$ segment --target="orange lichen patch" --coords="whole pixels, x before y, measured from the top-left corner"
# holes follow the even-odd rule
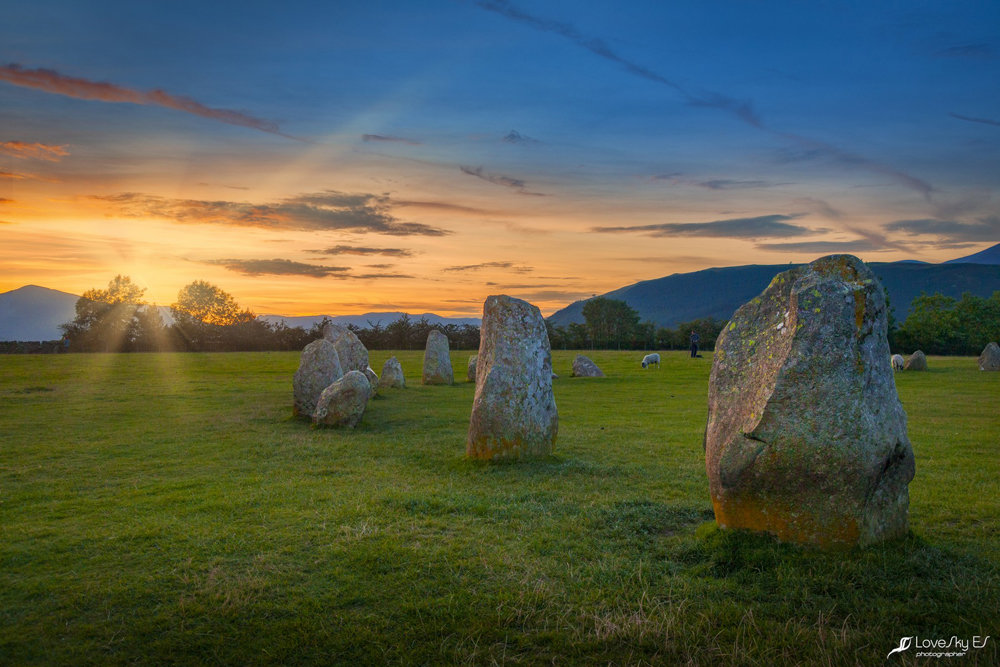
[[[866,306],[866,294],[864,288],[859,288],[854,290],[855,312],[855,320],[857,329],[860,330],[864,321]]]
[[[803,509],[794,512],[775,503],[765,503],[753,498],[732,499],[724,501],[713,495],[712,501],[717,523],[722,529],[743,529],[774,534],[779,540],[830,548],[842,548],[854,546],[859,542],[860,532],[856,518],[841,515],[832,521],[820,522],[814,515]]]

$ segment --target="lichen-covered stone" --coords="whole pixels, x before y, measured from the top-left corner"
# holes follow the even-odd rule
[[[604,377],[604,374],[594,362],[587,357],[582,355],[577,355],[572,362],[572,377]]]
[[[315,424],[325,426],[340,426],[353,428],[360,422],[371,394],[371,384],[362,372],[354,370],[347,372],[343,377],[324,389],[317,402],[317,406],[312,418]]]
[[[449,385],[454,384],[454,375],[450,358],[449,339],[440,330],[432,329],[429,334],[427,339],[423,364],[422,381],[424,385]]]
[[[980,370],[993,371],[1000,371],[1000,346],[995,342],[990,342],[984,348],[978,360]]]
[[[393,388],[405,388],[405,380],[402,368],[400,363],[396,357],[392,355],[383,365],[381,377],[379,381],[380,387]]]
[[[914,474],[914,459],[906,428],[906,417],[896,391],[887,340],[887,315],[883,288],[870,269],[854,256],[836,254],[777,275],[762,294],[738,309],[717,340],[709,388],[709,411],[705,442],[707,472],[717,523],[724,528],[740,528],[772,533],[782,540],[826,546],[868,544],[902,535],[907,531],[908,485]]]
[[[478,355],[474,354],[469,357],[467,365],[467,381],[474,383],[476,382],[477,374],[477,363]]]
[[[343,373],[336,348],[329,340],[319,339],[307,345],[302,352],[299,367],[293,377],[293,413],[297,416],[311,418],[315,410],[318,400],[324,389],[342,377]]]
[[[545,457],[551,454],[558,430],[558,416],[552,388],[551,352],[545,323],[538,308],[522,300],[503,295],[487,297],[484,305],[479,352],[476,367],[476,385],[467,443],[467,456],[489,460],[509,460]]]
[[[333,343],[337,350],[342,368],[345,373],[351,370],[356,370],[364,373],[369,366],[369,354],[367,349],[353,331],[346,327],[328,322],[323,329],[323,337]]]
[[[369,366],[365,368],[364,373],[366,377],[369,381],[371,388],[371,392],[373,396],[377,392],[379,385],[379,377],[372,368]]]
[[[921,350],[917,350],[907,359],[904,365],[904,370],[911,371],[924,371],[928,370],[927,360],[925,355]]]

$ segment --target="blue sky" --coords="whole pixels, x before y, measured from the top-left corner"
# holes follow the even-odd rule
[[[869,261],[946,260],[1000,242],[1000,4],[988,2],[746,3],[440,2],[230,3],[34,2],[8,6],[0,30],[0,230],[0,289],[34,283],[78,293],[124,271],[148,288],[148,297],[167,304],[187,281],[208,278],[259,312],[307,313],[402,309],[476,315],[486,294],[504,292],[530,299],[548,313],[568,302],[642,279],[719,265],[802,262],[833,251],[851,252]]]

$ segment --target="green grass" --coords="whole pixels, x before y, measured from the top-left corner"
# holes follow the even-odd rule
[[[1000,613],[1000,462],[1000,373],[981,373],[971,358],[930,358],[931,372],[896,374],[917,460],[917,476],[910,486],[910,536],[866,550],[832,553],[778,543],[766,536],[718,531],[712,518],[702,448],[710,360],[665,352],[663,369],[640,370],[641,353],[595,352],[591,356],[609,375],[603,379],[570,378],[571,351],[553,354],[560,425],[555,457],[532,464],[488,465],[463,458],[474,386],[424,387],[418,384],[422,352],[398,352],[410,386],[374,399],[357,431],[319,430],[291,418],[291,381],[297,353],[0,356],[0,664],[514,663],[533,664],[924,664],[912,650],[884,659],[901,637],[942,638],[993,635],[986,647],[961,659],[962,664],[996,664]],[[464,370],[469,352],[453,352],[454,368]],[[375,351],[371,365],[378,370],[390,353]]]

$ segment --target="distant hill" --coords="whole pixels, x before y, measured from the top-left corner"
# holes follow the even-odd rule
[[[970,263],[977,264],[1000,265],[1000,243],[989,248],[971,255],[959,258],[948,260],[945,264],[956,264],[961,263],[966,264]]]
[[[640,282],[600,295],[609,298],[623,300],[638,311],[642,320],[649,320],[660,326],[673,327],[679,323],[705,317],[728,320],[738,307],[764,290],[775,275],[795,265],[750,265],[734,267],[715,268]],[[904,261],[892,263],[868,263],[889,292],[891,305],[898,321],[905,320],[912,299],[923,293],[940,293],[957,298],[967,291],[985,298],[1000,289],[1000,264],[951,263],[931,264]],[[577,301],[551,315],[549,319],[554,325],[565,326],[574,322],[583,323],[582,307],[585,301]]]
[[[80,296],[34,285],[29,285],[0,294],[0,341],[32,341],[59,340],[63,334],[58,325],[74,320],[75,314],[75,305]],[[354,324],[361,327],[367,327],[369,321],[384,326],[400,318],[404,312],[380,312],[360,315],[334,316],[331,320],[341,325]],[[277,315],[264,315],[259,318],[269,322],[285,321],[288,326],[310,328],[314,323],[323,320],[324,315],[289,317]],[[433,324],[470,324],[478,326],[481,320],[473,318],[445,318],[432,313],[410,315],[411,320],[418,321],[423,317]],[[172,323],[169,307],[159,306],[160,312],[165,324]]]

